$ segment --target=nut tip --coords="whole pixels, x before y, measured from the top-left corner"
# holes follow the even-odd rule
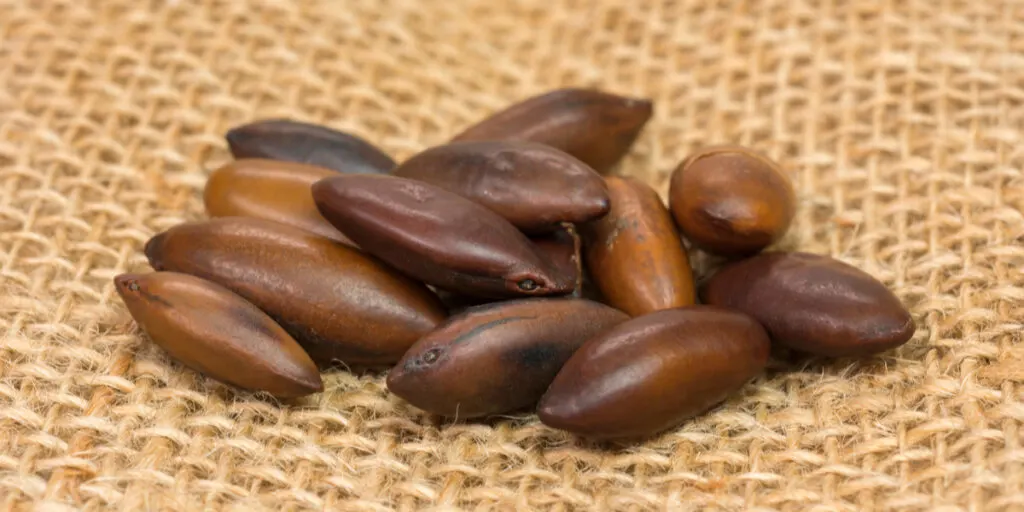
[[[162,270],[161,259],[163,244],[166,238],[166,232],[156,235],[146,242],[143,251],[152,267],[156,270]]]

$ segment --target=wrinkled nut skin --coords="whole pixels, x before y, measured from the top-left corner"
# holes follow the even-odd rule
[[[829,257],[805,253],[777,253],[763,254],[724,266],[702,286],[701,295],[704,302],[741,311],[750,315],[762,323],[774,342],[805,353],[832,357],[869,355],[902,345],[913,336],[916,326],[909,312],[897,297],[879,281],[861,270]]]
[[[709,253],[726,257],[742,257],[756,253],[783,237],[791,223],[796,211],[796,198],[791,179],[776,163],[752,150],[737,146],[718,146],[703,149],[682,162],[671,177],[669,197],[670,208],[681,231],[696,246]]]
[[[317,367],[295,340],[267,315],[238,295],[216,284],[191,276],[169,272],[158,272],[149,274],[124,274],[115,278],[115,287],[136,323],[158,345],[179,362],[207,376],[244,389],[267,392],[281,398],[302,396],[321,391],[323,387]]]
[[[395,167],[395,161],[382,151],[362,138],[318,125],[283,119],[266,119],[239,126],[228,131],[225,137],[234,158],[259,158],[308,164],[343,173],[370,174],[385,174]]]
[[[322,180],[313,186],[314,198],[323,216],[363,249],[410,276],[426,283],[449,291],[484,297],[538,296],[569,293],[573,290],[556,276],[526,237],[506,220],[487,208],[441,188],[415,180],[389,176],[343,175]]]
[[[589,340],[568,360],[538,404],[538,417],[546,425],[595,439],[643,437],[659,433],[720,403],[764,369],[770,350],[770,342],[763,328],[751,318],[743,314],[709,306],[690,306],[683,308],[663,310],[625,322]]]
[[[627,315],[604,305],[581,299],[553,298],[537,298],[502,302],[471,308],[456,316],[415,344],[387,376],[389,390],[420,409],[440,415],[462,418],[471,418],[512,411],[535,404],[563,364],[581,344],[594,335],[628,319]]]
[[[272,317],[293,336],[319,365],[328,366],[339,361],[351,365],[393,364],[417,340],[440,324],[447,317],[440,301],[425,286],[412,281],[358,250],[294,228],[262,219],[228,217],[177,226],[156,236],[146,244],[145,252],[153,268],[192,274],[225,286],[253,303]]]
[[[638,316],[659,310],[692,305],[696,299],[692,271],[688,256],[671,216],[654,190],[646,184],[632,178],[607,177],[613,207],[611,212],[601,219],[581,226],[586,265],[608,304],[633,316]]]
[[[275,221],[292,226],[351,245],[350,241],[320,215],[313,200],[311,186],[322,178],[337,175],[333,170],[298,163],[261,159],[241,159],[229,163],[211,173],[204,190],[204,201],[207,213],[212,217],[246,216]]]
[[[392,174],[433,184],[490,208],[526,233],[541,233],[555,230],[561,222],[579,223],[603,216],[610,208],[607,188],[601,176],[578,159],[559,150],[543,144],[520,141],[465,141],[434,147],[414,156],[397,167]]]
[[[453,141],[488,140],[523,140],[549,145],[572,155],[589,165],[599,173],[607,173],[630,149],[653,114],[653,104],[650,100],[625,97],[589,89],[565,88],[529,98],[483,120],[455,137]]]

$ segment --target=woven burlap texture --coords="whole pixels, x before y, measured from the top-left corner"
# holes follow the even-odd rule
[[[6,508],[281,510],[554,509],[1002,510],[1024,505],[1024,351],[1020,337],[1024,219],[1024,3],[1005,0],[772,1],[688,0],[354,1],[0,0],[0,502]],[[114,292],[111,278],[121,272],[147,269],[141,248],[147,237],[182,221],[202,218],[201,190],[209,170],[229,159],[222,133],[230,126],[261,117],[289,117],[327,124],[372,139],[399,159],[445,140],[475,120],[518,99],[566,84],[653,98],[657,113],[619,172],[646,178],[664,194],[668,174],[686,154],[704,143],[749,144],[777,158],[795,176],[801,211],[785,246],[837,256],[879,277],[907,303],[920,325],[914,340],[897,350],[863,360],[785,360],[719,408],[664,435],[630,446],[595,446],[541,425],[533,415],[455,424],[424,415],[387,393],[380,375],[328,374],[325,393],[285,405],[232,390],[174,364],[137,330]]]

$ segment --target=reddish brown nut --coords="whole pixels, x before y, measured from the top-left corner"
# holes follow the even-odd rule
[[[238,295],[216,284],[191,276],[169,272],[158,272],[145,275],[127,274],[115,277],[115,286],[135,321],[152,340],[174,358],[189,367],[212,378],[249,390],[264,391],[279,397],[296,397],[322,391],[321,377],[314,363],[297,342],[267,315]]]
[[[393,171],[393,175],[427,182],[483,205],[500,215],[522,231],[530,233],[544,233],[557,229],[562,222],[576,223],[591,220],[607,213],[609,206],[608,192],[603,179],[586,164],[559,150],[543,144],[519,141],[469,141],[452,143],[428,149],[405,161]]]
[[[600,220],[581,226],[585,250],[585,262],[593,280],[597,285],[608,304],[633,316],[638,316],[659,310],[679,307],[693,304],[695,297],[692,271],[686,251],[669,213],[655,191],[647,185],[632,178],[608,177],[607,181],[612,202],[612,211]]]
[[[487,208],[446,190],[420,181],[390,176],[341,175],[320,181],[313,188],[314,199],[325,218],[340,229],[364,250],[410,276],[436,287],[455,292],[494,298],[567,294],[573,288],[555,275],[548,262],[538,255],[529,239],[502,217]]]
[[[285,225],[255,218],[227,217],[202,222],[179,225],[153,238],[146,244],[145,252],[153,268],[192,274],[225,286],[253,303],[280,323],[303,347],[318,364],[326,366],[339,361],[351,365],[374,365],[394,363],[417,340],[440,324],[446,316],[443,306],[426,287],[405,277],[389,267],[353,248]]]
[[[204,200],[207,212],[212,217],[246,216],[275,221],[292,226],[351,245],[350,241],[320,215],[313,200],[311,188],[315,181],[338,174],[328,169],[290,162],[261,159],[241,159],[226,164],[211,174],[205,187]]]
[[[365,140],[350,134],[313,124],[281,119],[266,119],[240,126],[227,132],[226,139],[234,158],[260,158],[308,164],[343,173],[354,173],[385,174],[395,167],[395,163],[388,155]]]
[[[670,188],[670,208],[683,234],[696,246],[712,254],[729,257],[743,257],[758,252],[781,238],[788,229],[796,211],[796,198],[791,181],[775,162],[747,148],[735,146],[719,146],[704,149],[689,157],[673,173]]]
[[[628,152],[653,113],[653,106],[650,100],[625,97],[589,89],[568,88],[556,90],[524,100],[479,122],[455,137],[454,141],[487,140],[520,140],[537,142],[557,148],[578,158],[600,173],[606,173]]]
[[[563,364],[584,341],[600,332],[628,319],[624,313],[594,302],[580,299],[525,299],[485,305],[471,308],[456,316],[415,344],[389,374],[387,382],[389,390],[421,409],[441,415],[469,418],[512,411],[535,404]]]
[[[774,342],[804,352],[831,357],[868,355],[902,345],[912,337],[916,328],[910,313],[895,295],[876,279],[861,270],[829,257],[804,253],[780,253],[763,254],[725,266],[704,285],[701,295],[704,302],[741,311],[752,316],[763,324]]]
[[[622,323],[588,341],[570,358],[539,402],[537,415],[547,425],[591,438],[617,438],[647,436],[663,431],[716,405],[762,371],[767,361],[770,344],[763,328],[751,318],[743,314],[709,306],[692,306],[684,308],[660,311]]]

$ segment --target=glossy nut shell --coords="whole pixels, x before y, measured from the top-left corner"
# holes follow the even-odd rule
[[[204,201],[207,213],[212,217],[246,216],[270,220],[296,227],[326,237],[350,244],[349,240],[321,216],[313,200],[311,188],[314,183],[326,177],[333,176],[336,172],[324,168],[290,162],[261,159],[242,159],[230,162],[213,172],[208,179],[204,192]]]
[[[663,310],[622,323],[585,343],[566,363],[538,404],[538,414],[542,422],[550,426],[592,438],[620,438],[648,436],[672,427],[718,404],[763,370],[768,358],[770,344],[764,329],[753,319],[743,314],[708,306],[691,306],[686,308]]]
[[[741,257],[756,253],[780,239],[788,229],[796,212],[796,198],[790,178],[770,159],[750,149],[736,146],[718,146],[704,149],[686,159],[672,174],[669,194],[671,210],[681,231],[696,246],[710,253],[727,257]]]
[[[135,321],[149,337],[175,359],[189,367],[212,378],[249,390],[264,391],[279,397],[296,397],[322,391],[322,382],[316,366],[295,340],[268,316],[243,298],[221,286],[192,276],[170,272],[159,272],[148,274],[124,274],[115,278],[115,287]]]
[[[342,173],[373,174],[388,173],[395,165],[394,160],[369,142],[359,137],[323,126],[284,119],[265,119],[236,127],[227,132],[226,139],[234,158],[259,158],[294,162],[318,166]]]
[[[601,304],[581,299],[543,298],[502,302],[468,309],[416,343],[388,375],[388,389],[420,409],[438,414],[467,418],[512,411],[535,403],[564,363],[583,342],[602,331],[628,319],[628,315]]]
[[[705,302],[741,311],[759,320],[765,327],[774,342],[803,352],[826,356],[861,356],[876,353],[902,345],[913,336],[916,326],[908,310],[895,295],[874,277],[852,266],[829,257],[814,254],[777,252],[763,254],[723,267],[703,286],[701,296]]]
[[[611,212],[600,220],[581,226],[586,266],[608,304],[636,316],[659,310],[686,306],[694,303],[695,295],[692,271],[688,256],[670,215],[655,191],[649,186],[633,178],[608,177],[608,183],[613,206]]]
[[[515,104],[479,122],[455,137],[454,141],[483,140],[521,140],[537,142],[557,148],[578,158],[600,173],[606,173],[628,152],[653,113],[653,104],[649,100],[626,97],[590,89],[566,88],[535,96]]]
[[[414,278],[449,291],[494,298],[564,294],[570,293],[573,289],[556,276],[546,261],[538,254],[528,238],[506,220],[487,208],[446,190],[420,181],[388,176],[346,175],[324,179],[313,186],[314,199],[325,218],[366,251]]]
[[[153,268],[192,274],[221,284],[249,300],[276,320],[300,343],[318,364],[325,366],[339,361],[351,365],[372,365],[392,363],[398,360],[408,347],[443,321],[446,315],[437,297],[424,287],[356,249],[285,225],[254,218],[230,217],[180,225],[154,237],[146,244],[145,252]]]
[[[393,175],[423,181],[443,188],[487,207],[502,216],[519,229],[529,233],[551,232],[564,222],[577,223],[594,219],[606,214],[610,206],[607,188],[602,177],[581,161],[557,149],[538,143],[518,141],[467,141],[448,144],[428,149],[404,162],[394,170]]]

